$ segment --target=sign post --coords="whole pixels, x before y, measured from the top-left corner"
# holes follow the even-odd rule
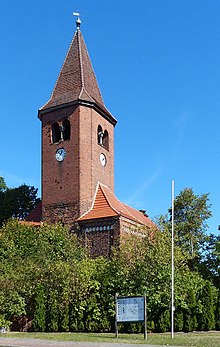
[[[116,292],[115,299],[115,336],[118,337],[118,326],[117,321],[118,311],[117,300],[118,296]]]
[[[142,296],[129,296],[123,297],[115,295],[115,334],[117,338],[118,336],[118,323],[131,322],[142,322],[144,325],[144,338],[147,339],[147,330],[146,299],[146,295]]]
[[[145,317],[144,324],[144,339],[147,340],[147,314],[146,299],[146,294],[144,294],[144,313]]]

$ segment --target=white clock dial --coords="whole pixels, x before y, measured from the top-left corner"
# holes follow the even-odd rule
[[[57,149],[56,153],[55,157],[56,155],[56,160],[60,162],[63,161],[66,155],[66,152],[64,148],[60,148],[58,149]]]
[[[106,158],[104,154],[102,152],[100,155],[100,161],[102,166],[105,166],[106,164]]]

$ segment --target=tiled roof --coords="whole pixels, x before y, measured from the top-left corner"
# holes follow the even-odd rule
[[[113,194],[109,188],[98,182],[97,188],[94,199],[93,204],[90,210],[81,216],[77,221],[86,221],[94,219],[106,218],[111,217],[122,216],[141,225],[145,225],[150,228],[155,227],[154,223],[151,220],[147,215],[125,204],[118,200],[116,196]],[[24,221],[34,225],[40,225],[42,220],[42,202],[39,202],[35,208],[29,213]]]
[[[26,216],[25,221],[30,222],[35,222],[40,223],[42,220],[42,201],[40,201],[32,211]]]
[[[100,183],[98,183],[97,189],[93,204],[90,210],[79,218],[78,221],[87,221],[85,220],[104,218],[116,216],[122,216],[126,218],[142,225],[145,225],[153,228],[154,224],[147,215],[145,215],[141,212],[119,201],[109,188],[105,186]]]
[[[102,190],[101,185],[98,185],[98,189],[97,189],[93,205],[90,211],[79,218],[78,220],[94,219],[99,218],[105,218],[106,216],[111,217],[117,216],[118,214],[110,205],[107,198],[106,197]]]
[[[50,100],[39,110],[39,114],[42,111],[50,108],[77,101],[82,101],[97,105],[103,112],[112,118],[114,124],[116,121],[106,108],[104,104],[94,71],[88,53],[82,34],[80,30],[76,30],[76,31],[70,46],[64,62],[57,80],[52,94]]]

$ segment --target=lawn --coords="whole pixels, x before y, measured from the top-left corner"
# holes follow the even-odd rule
[[[220,347],[220,332],[206,332],[182,333],[177,333],[172,341],[170,335],[171,334],[148,334],[148,338],[146,342],[144,339],[142,334],[119,334],[119,338],[115,338],[115,334],[105,333],[30,333],[14,332],[10,332],[10,333],[2,335],[2,337],[23,338],[27,338],[44,339],[62,341],[77,341],[100,342],[122,343],[145,344],[159,345],[178,346],[184,346],[207,347]]]

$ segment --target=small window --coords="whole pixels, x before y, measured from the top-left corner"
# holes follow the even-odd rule
[[[65,119],[63,122],[63,139],[64,141],[69,140],[70,140],[70,123],[68,119]]]
[[[109,149],[109,137],[108,132],[109,131],[105,130],[103,135],[102,142],[103,147],[108,151]]]
[[[58,124],[59,123],[53,123],[51,129],[52,127],[52,142],[55,143],[60,141],[61,139],[61,135],[60,128]]]
[[[99,124],[97,132],[97,141],[99,145],[103,145],[103,134],[104,136],[102,128]]]

